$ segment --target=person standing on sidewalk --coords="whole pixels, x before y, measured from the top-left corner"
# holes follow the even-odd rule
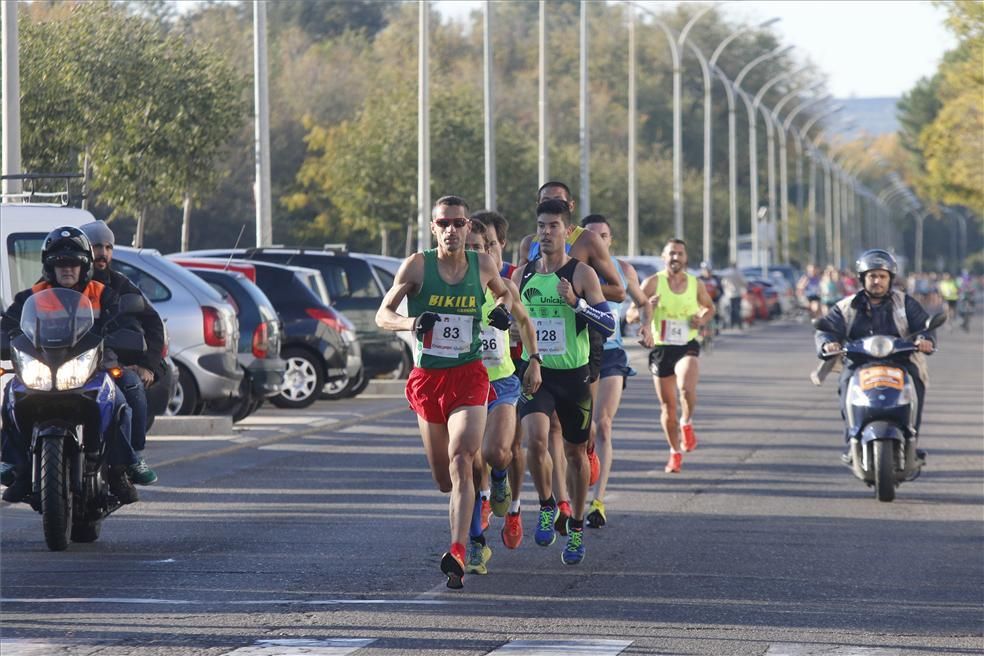
[[[672,238],[666,244],[662,253],[665,270],[646,278],[641,287],[652,309],[651,334],[642,336],[643,345],[652,349],[649,360],[650,368],[661,407],[661,422],[670,450],[670,456],[664,469],[665,473],[679,473],[682,465],[682,451],[693,451],[698,443],[692,424],[697,396],[699,344],[696,340],[699,328],[713,317],[713,304],[703,283],[695,276],[686,271],[687,257],[686,244],[682,239]],[[678,420],[678,395],[682,412]]]
[[[410,330],[415,334],[414,365],[405,389],[408,402],[418,416],[418,425],[433,477],[442,493],[450,493],[450,550],[441,559],[441,570],[447,577],[448,588],[463,588],[466,553],[465,546],[476,501],[481,502],[475,487],[474,468],[484,433],[489,399],[495,397],[482,361],[481,340],[482,311],[486,289],[491,289],[495,306],[487,317],[489,324],[500,329],[509,329],[512,297],[490,256],[464,250],[470,223],[467,204],[458,196],[445,196],[437,200],[432,212],[431,230],[438,242],[437,248],[415,253],[404,260],[375,317],[378,327],[394,331]],[[399,315],[396,308],[407,297],[409,316]]]
[[[549,446],[550,418],[556,412],[561,428],[570,476],[571,514],[562,527],[569,539],[561,557],[564,564],[575,565],[584,559],[583,520],[589,481],[589,467],[587,453],[592,407],[589,364],[589,331],[594,330],[606,338],[614,334],[615,322],[609,310],[597,275],[592,268],[567,255],[565,247],[571,216],[568,204],[558,200],[548,200],[537,206],[537,233],[542,255],[513,273],[513,281],[519,287],[520,297],[535,323],[540,353],[523,353],[530,366],[542,358],[542,384],[538,392],[526,393],[520,403],[519,414],[528,439],[528,463],[541,505],[534,539],[540,546],[549,546],[556,540],[558,505],[553,493],[553,464]]]

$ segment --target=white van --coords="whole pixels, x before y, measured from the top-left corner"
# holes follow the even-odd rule
[[[85,210],[53,204],[3,203],[0,207],[0,267],[0,312],[6,309],[17,293],[32,286],[41,277],[41,265],[40,254],[44,239],[52,229],[62,226],[80,226],[95,220],[92,214]]]

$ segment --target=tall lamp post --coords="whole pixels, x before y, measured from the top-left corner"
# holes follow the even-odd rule
[[[750,168],[750,210],[753,265],[757,267],[760,263],[760,256],[756,221],[758,212],[758,178],[757,174],[756,111],[746,93],[739,93],[745,102],[749,118],[749,142],[750,150],[749,154]],[[735,79],[734,83],[736,90],[741,91],[741,83],[750,71],[759,64],[765,61],[776,57],[792,49],[793,45],[781,46],[754,59],[745,66]]]
[[[485,205],[489,210],[496,211],[496,196],[495,132],[494,121],[493,71],[492,35],[491,26],[492,5],[491,0],[487,0],[484,4],[483,39],[483,57],[484,99],[485,131],[484,135],[485,155]]]
[[[803,193],[803,158],[804,152],[803,141],[796,130],[791,130],[793,120],[803,109],[820,102],[824,102],[830,98],[829,94],[824,94],[819,96],[806,99],[794,107],[783,122],[783,131],[788,132],[793,135],[797,153],[797,209],[801,227],[800,232],[800,248],[805,260],[808,256],[811,262],[815,262],[817,257],[816,248],[815,214],[811,214],[810,226],[803,225],[805,207]],[[816,169],[815,162],[811,156],[810,179],[810,200],[811,212],[815,212],[815,175]],[[809,250],[804,238],[809,232]]]

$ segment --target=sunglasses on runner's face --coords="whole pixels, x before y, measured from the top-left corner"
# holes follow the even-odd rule
[[[453,225],[457,229],[464,228],[468,221],[467,219],[437,219],[433,221],[440,229],[445,229]]]

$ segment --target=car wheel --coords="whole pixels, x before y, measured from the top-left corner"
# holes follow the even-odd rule
[[[387,379],[407,379],[413,367],[413,358],[409,347],[404,347],[399,366],[395,369],[377,377]]]
[[[358,380],[346,376],[345,377],[333,380],[325,383],[320,394],[320,398],[324,400],[338,400],[349,396],[348,391],[351,386],[353,380]],[[357,377],[363,374],[361,369]]]
[[[301,348],[288,348],[283,351],[281,356],[286,363],[283,388],[280,393],[270,399],[273,404],[282,408],[302,408],[310,406],[318,398],[324,384],[324,375],[321,364],[311,352]]]
[[[363,369],[352,383],[347,390],[347,397],[355,397],[362,393],[367,387],[370,381],[369,377],[366,376]]]
[[[175,392],[167,406],[166,415],[170,416],[179,415],[191,415],[200,414],[203,408],[197,386],[192,375],[183,365],[178,364],[178,381]]]

